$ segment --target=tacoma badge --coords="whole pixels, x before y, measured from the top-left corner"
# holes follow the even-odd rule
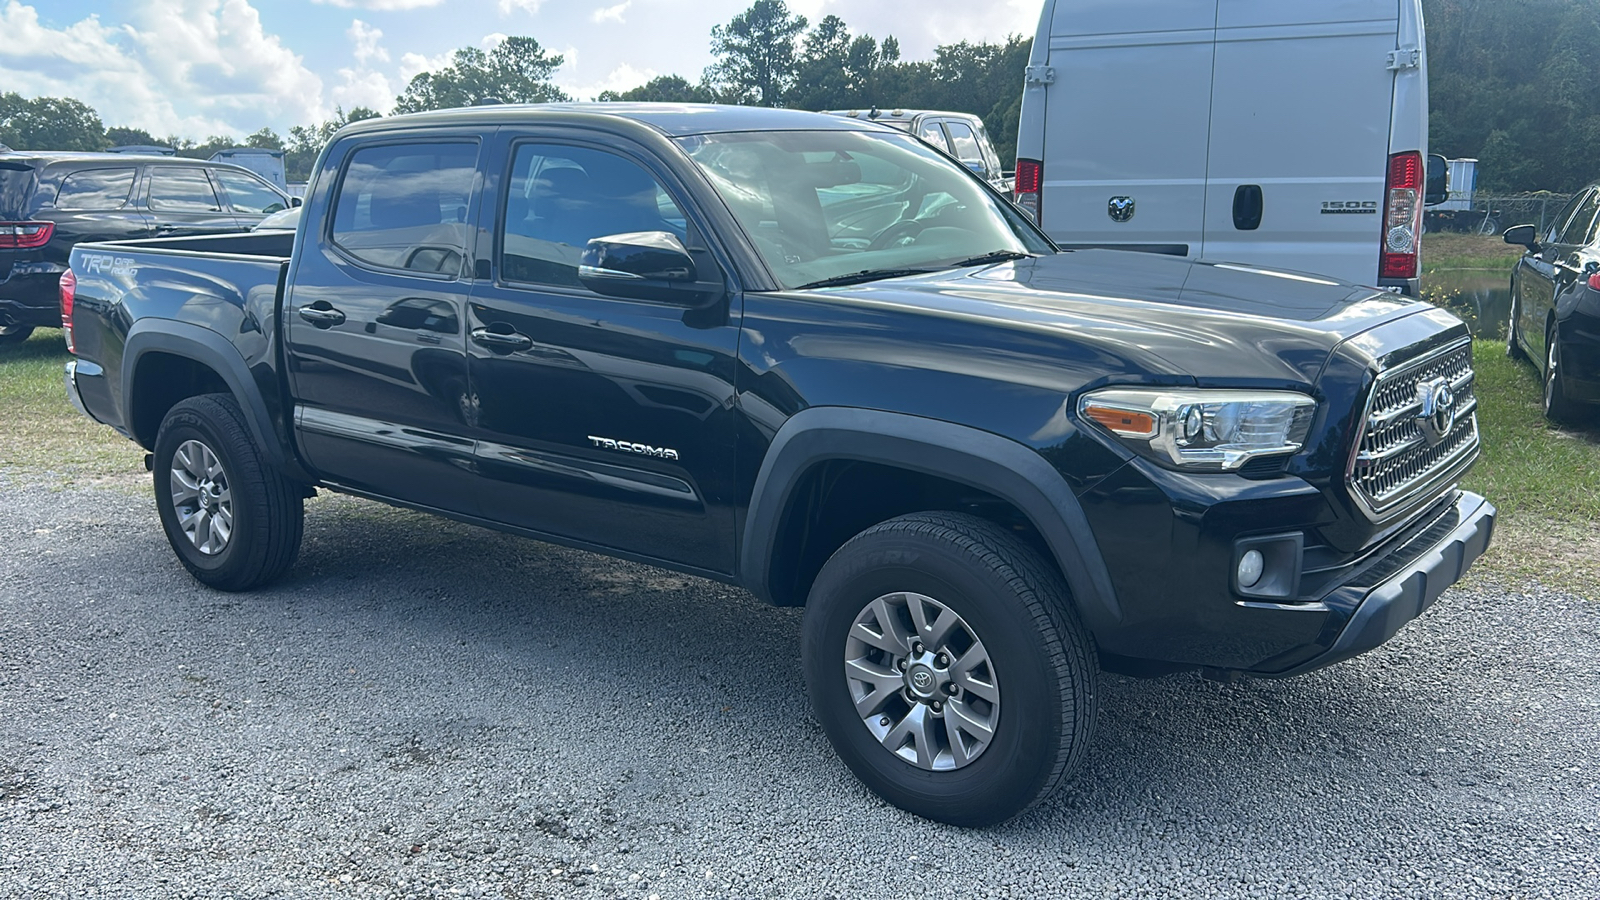
[[[679,460],[679,455],[676,450],[667,448],[659,448],[646,444],[622,441],[590,435],[588,438],[597,448],[627,452],[671,460]]]

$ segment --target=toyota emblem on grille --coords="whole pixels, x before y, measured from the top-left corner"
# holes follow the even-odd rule
[[[1417,395],[1420,406],[1417,420],[1428,447],[1436,446],[1451,434],[1456,423],[1456,399],[1448,382],[1441,377],[1420,382],[1417,386]]]

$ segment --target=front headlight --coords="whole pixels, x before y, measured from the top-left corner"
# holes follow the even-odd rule
[[[1109,388],[1084,394],[1078,406],[1082,418],[1106,430],[1134,450],[1164,465],[1197,470],[1234,471],[1256,457],[1294,453],[1304,445],[1316,407],[1316,401],[1306,395],[1279,391]]]

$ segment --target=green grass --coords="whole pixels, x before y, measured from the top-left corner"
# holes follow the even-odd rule
[[[1564,588],[1595,599],[1600,593],[1600,478],[1600,421],[1592,417],[1585,427],[1553,427],[1541,414],[1541,378],[1532,363],[1509,360],[1502,342],[1478,340],[1473,347],[1483,451],[1479,461],[1462,486],[1487,496],[1501,512],[1495,544],[1477,570],[1515,580],[1536,579],[1547,586]]]
[[[0,469],[53,478],[57,484],[130,484],[145,477],[142,461],[144,451],[109,428],[81,416],[68,402],[63,381],[63,366],[69,359],[60,330],[42,328],[20,346],[0,347],[0,417]]]
[[[1505,244],[1501,237],[1446,233],[1430,233],[1424,235],[1422,241],[1423,277],[1435,271],[1470,269],[1509,272],[1523,253],[1522,247]]]

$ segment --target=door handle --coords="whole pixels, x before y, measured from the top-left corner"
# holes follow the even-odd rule
[[[517,332],[503,333],[491,331],[485,328],[476,328],[469,334],[475,343],[495,351],[506,353],[530,349],[533,344],[532,338]]]
[[[170,234],[181,230],[180,226],[172,225],[159,225],[155,228],[157,234]]]
[[[299,308],[298,313],[301,318],[317,327],[325,329],[345,322],[346,317],[343,312],[326,305],[326,301],[318,301],[323,306],[312,305]]]

